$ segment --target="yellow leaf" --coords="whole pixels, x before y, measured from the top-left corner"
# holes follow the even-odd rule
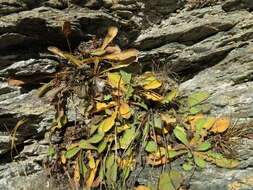
[[[126,90],[126,87],[124,85],[124,80],[123,82],[122,78],[119,73],[108,73],[108,84],[112,86],[111,87],[115,88],[119,89],[118,88],[124,91]]]
[[[107,132],[108,131],[114,126],[116,117],[117,116],[117,112],[115,112],[117,111],[113,112],[111,116],[107,118],[100,123],[100,127],[103,132]]]
[[[215,122],[215,118],[213,117],[209,117],[208,119],[207,117],[206,123],[205,121],[204,127],[207,131],[208,130],[213,126]]]
[[[166,125],[167,124],[175,123],[176,122],[176,118],[172,118],[167,114],[160,114],[162,120],[165,121]]]
[[[61,153],[60,159],[62,163],[62,164],[66,164],[66,162],[65,151]]]
[[[143,185],[139,185],[139,186],[134,188],[134,190],[151,190],[149,188]]]
[[[119,104],[115,101],[110,101],[112,102],[107,103],[109,104],[97,102],[96,105],[95,111],[93,112],[98,112],[108,109],[117,105]]]
[[[149,92],[144,92],[143,94],[145,95],[147,99],[150,99],[154,101],[162,101],[164,97],[156,93],[148,91]]]
[[[80,174],[79,165],[77,161],[73,167],[74,167],[74,180],[76,184],[78,184],[80,180]]]
[[[115,53],[104,56],[103,59],[105,59],[113,61],[123,61],[128,59],[132,57],[137,57],[137,56],[139,52],[138,50],[134,49],[128,49],[130,50],[125,50],[119,53]]]
[[[145,80],[148,82],[144,85],[144,89],[154,89],[159,88],[162,84],[162,82],[154,77],[150,77],[151,79],[150,81],[149,78]]]
[[[198,115],[188,117],[187,119],[189,122],[191,126],[192,131],[195,131],[195,127],[196,123],[199,119],[203,119],[204,117],[204,115],[200,114],[196,114]]]
[[[68,53],[64,52],[59,49],[55,47],[48,47],[48,50],[55,54],[60,56],[63,57],[71,62],[77,66],[81,66],[82,65],[82,61],[79,60],[74,56]]]
[[[117,133],[121,133],[121,132],[125,131],[125,130],[130,128],[126,123],[125,125],[118,127],[117,128]]]
[[[210,131],[211,132],[217,133],[221,133],[225,131],[226,131],[230,124],[230,121],[228,119],[224,118],[220,118],[217,120],[216,121]]]
[[[131,116],[131,111],[129,105],[126,103],[121,103],[119,110],[119,112],[122,118],[129,119]]]
[[[104,50],[110,42],[114,39],[118,32],[118,28],[116,27],[109,27],[108,30],[106,37],[105,37],[102,45],[100,49]]]
[[[89,160],[88,164],[91,169],[94,169],[96,166],[94,158],[92,155],[93,154],[88,154],[88,160]]]
[[[95,167],[96,168],[91,169],[90,174],[89,172],[89,176],[86,181],[86,187],[90,188],[92,185],[96,175],[97,168],[99,164],[99,160],[96,160]]]

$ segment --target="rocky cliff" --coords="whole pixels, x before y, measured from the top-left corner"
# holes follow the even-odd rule
[[[51,189],[48,180],[43,178],[42,160],[48,148],[49,142],[44,138],[44,134],[51,126],[51,122],[54,117],[54,110],[45,99],[39,99],[36,95],[36,89],[48,80],[47,76],[53,75],[60,67],[58,59],[47,51],[48,46],[53,45],[67,50],[66,41],[61,31],[63,21],[70,21],[73,27],[70,37],[71,45],[74,47],[82,41],[87,41],[95,35],[103,35],[108,26],[114,25],[118,27],[120,32],[115,41],[123,48],[134,47],[141,51],[139,61],[145,69],[150,69],[154,63],[162,66],[167,70],[180,76],[182,82],[179,88],[185,94],[199,90],[207,90],[212,96],[204,103],[211,108],[209,114],[228,117],[242,125],[249,125],[253,118],[253,4],[251,0],[196,1],[170,0],[84,0],[1,0],[0,5],[0,144],[0,190],[33,189]],[[224,190],[231,189],[231,184],[238,182],[238,189],[249,190],[253,188],[252,180],[253,176],[253,141],[243,137],[240,141],[239,157],[242,161],[239,167],[235,169],[222,169],[211,165],[206,169],[197,171],[190,182],[190,190],[217,189]],[[19,153],[16,163],[10,159],[11,141],[11,134],[17,122],[23,118],[27,119],[26,125],[18,129],[15,140]],[[151,168],[145,168],[136,180],[140,183],[146,182]],[[16,85],[15,79],[21,79],[27,81],[22,85]],[[74,116],[68,119],[74,120]]]

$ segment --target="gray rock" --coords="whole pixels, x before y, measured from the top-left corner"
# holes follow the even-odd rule
[[[253,2],[250,0],[228,0],[223,4],[222,8],[227,11],[230,11],[242,9],[247,9],[249,10],[253,8]]]

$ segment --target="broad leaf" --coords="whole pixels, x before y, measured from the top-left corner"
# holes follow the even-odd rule
[[[147,141],[145,144],[145,148],[144,146],[145,151],[150,152],[156,152],[158,147],[156,142],[152,141]]]
[[[218,133],[222,133],[222,132],[226,131],[230,124],[230,121],[228,119],[224,118],[220,118],[217,120],[216,121],[213,126],[210,130],[210,132]]]
[[[87,140],[81,140],[79,143],[79,147],[83,149],[92,150],[97,150],[97,148],[89,143]]]
[[[80,147],[75,147],[75,148],[68,150],[64,155],[64,157],[68,159],[71,158],[77,154],[81,149]]]
[[[198,167],[203,168],[206,166],[206,162],[204,160],[194,153],[193,156],[194,154],[194,161]]]
[[[200,145],[198,148],[198,151],[205,151],[211,148],[211,144],[207,141],[206,141],[201,144]]]
[[[104,50],[113,39],[114,39],[118,32],[118,28],[116,27],[109,27],[107,33],[106,37],[105,37],[102,45],[100,49]]]
[[[131,129],[127,129],[124,133],[123,136],[119,139],[120,147],[120,148],[125,149],[126,149],[131,142],[133,139],[134,141],[135,136],[135,132],[136,133],[134,128],[129,128]]]
[[[94,144],[100,142],[104,137],[104,135],[102,134],[96,134],[94,135],[86,141],[89,143]]]
[[[187,139],[187,135],[184,128],[182,127],[177,126],[173,131],[176,137],[183,143],[187,146],[189,146],[189,143]]]
[[[180,155],[184,154],[188,152],[187,150],[179,150],[177,151],[173,150],[169,150],[168,152],[168,156],[169,158],[173,158]]]
[[[124,103],[121,103],[119,110],[119,112],[122,118],[129,119],[131,116],[131,111],[129,105],[127,103],[123,102]]]
[[[173,90],[171,91],[167,94],[166,95],[164,99],[161,103],[166,104],[164,103],[168,103],[172,101],[179,95],[179,91],[177,90]]]
[[[188,105],[191,107],[196,105],[202,102],[207,99],[210,95],[208,92],[204,91],[203,92],[199,92],[189,95],[188,100]]]
[[[116,117],[117,116],[117,112],[115,110],[112,115],[101,122],[99,127],[104,133],[108,131],[114,126]]]
[[[115,72],[116,73],[109,73],[107,74],[108,78],[108,84],[113,88],[121,89],[121,90],[125,91],[126,89],[125,84],[124,86],[124,82],[122,78],[119,73]]]
[[[158,183],[159,190],[176,190],[180,187],[182,182],[183,182],[183,178],[181,174],[180,175],[179,171],[175,170],[171,170],[171,171],[164,173],[161,174],[159,178],[159,185]]]

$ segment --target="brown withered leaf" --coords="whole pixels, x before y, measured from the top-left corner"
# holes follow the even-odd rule
[[[127,49],[129,50],[125,50],[119,53],[115,53],[107,55],[106,55],[102,58],[108,60],[113,61],[123,61],[132,57],[137,57],[137,56],[139,52],[138,50],[134,49]]]
[[[116,27],[109,27],[108,30],[106,37],[105,37],[102,45],[100,49],[104,50],[110,42],[114,39],[118,32],[118,28]]]
[[[19,86],[29,83],[29,81],[25,79],[11,79],[11,78],[7,80],[8,84],[8,85],[13,86]]]
[[[71,32],[71,25],[69,21],[65,21],[62,27],[62,31],[66,39],[68,36]]]
[[[83,61],[78,60],[76,57],[68,53],[64,52],[59,49],[55,47],[50,46],[49,48],[48,46],[48,50],[53,53],[62,57],[68,60],[73,63],[73,64],[77,66],[81,66],[83,63]]]

